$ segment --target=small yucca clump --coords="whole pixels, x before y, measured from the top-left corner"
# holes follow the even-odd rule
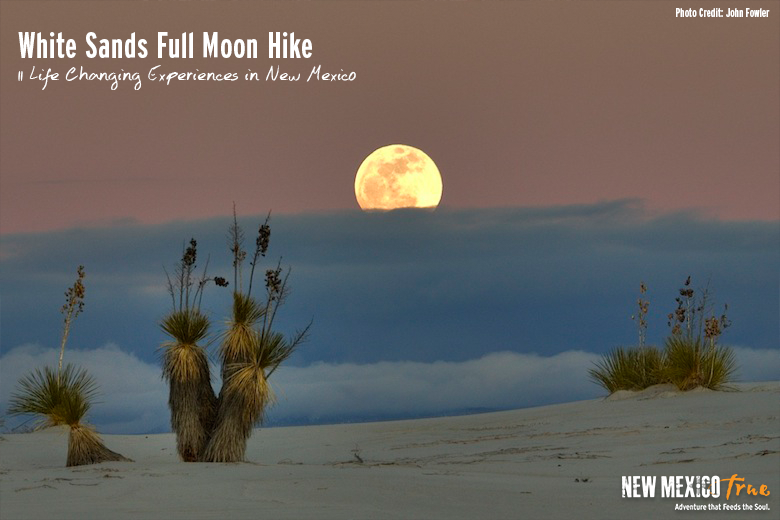
[[[703,342],[700,338],[690,338],[673,335],[666,340],[665,349],[666,364],[665,369],[666,378],[681,390],[685,391],[700,387],[717,390],[726,388],[728,382],[732,381],[736,366],[736,362],[733,351],[729,348]]]
[[[11,397],[10,415],[31,414],[39,417],[39,427],[66,425],[70,427],[68,443],[67,466],[73,466],[97,463],[105,461],[130,461],[121,455],[108,449],[90,426],[82,422],[91,406],[91,399],[95,396],[96,386],[94,381],[84,369],[79,370],[68,363],[59,373],[49,368],[39,369],[19,381],[20,390]]]
[[[724,388],[731,381],[736,370],[736,361],[732,349],[718,345],[718,339],[731,323],[727,317],[728,305],[724,305],[724,312],[718,317],[713,313],[708,286],[697,295],[691,284],[691,279],[689,275],[680,289],[676,299],[677,307],[668,317],[668,324],[671,329],[671,334],[665,342],[666,372],[668,379],[681,390],[689,390],[700,386],[715,390]]]
[[[596,367],[589,370],[591,379],[612,393],[619,390],[640,390],[664,382],[664,358],[662,353],[654,347],[643,347],[635,349],[616,348],[603,357],[601,361],[596,363]]]
[[[711,310],[708,287],[704,289],[698,297],[691,285],[690,275],[684,283],[676,300],[676,309],[668,315],[668,323],[672,334],[667,338],[663,352],[653,347],[644,347],[647,326],[646,315],[650,304],[643,297],[647,290],[645,283],[640,284],[640,297],[637,301],[639,310],[632,318],[638,321],[639,339],[639,348],[633,349],[617,348],[606,355],[589,372],[592,380],[612,393],[618,390],[640,390],[659,383],[673,383],[681,390],[686,391],[700,386],[711,389],[722,389],[732,380],[736,367],[735,355],[729,348],[718,346],[717,340],[730,323],[726,315],[728,305],[721,316],[715,316]]]

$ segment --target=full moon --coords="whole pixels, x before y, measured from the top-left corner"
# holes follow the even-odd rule
[[[379,148],[365,158],[358,169],[355,180],[355,196],[362,210],[389,210],[401,208],[436,208],[441,200],[443,184],[439,170],[431,158],[421,150],[411,146],[400,144],[394,144]]]

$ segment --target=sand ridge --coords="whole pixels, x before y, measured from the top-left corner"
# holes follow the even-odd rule
[[[718,512],[716,518],[777,518],[780,499],[780,383],[739,384],[734,392],[677,392],[665,387],[600,399],[488,414],[391,422],[260,429],[251,438],[246,455],[250,462],[238,464],[187,464],[177,461],[174,435],[103,435],[107,446],[135,460],[65,469],[67,434],[54,428],[31,434],[4,435],[0,445],[0,516],[4,520],[31,518],[203,519],[212,518],[611,518],[648,518],[695,513],[674,510],[676,504],[726,503],[724,495],[717,499],[621,498],[621,475],[712,475],[745,477],[747,483],[768,485],[769,497],[732,497],[727,503],[768,503],[770,512]]]

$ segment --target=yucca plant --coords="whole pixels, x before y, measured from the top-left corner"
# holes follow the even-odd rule
[[[252,427],[256,421],[257,408],[248,408],[242,392],[245,388],[235,383],[240,380],[236,376],[240,369],[252,356],[257,347],[259,340],[256,327],[265,310],[247,295],[234,291],[233,296],[232,316],[222,337],[219,352],[222,365],[222,374],[223,384],[219,398],[219,408],[213,433],[202,459],[211,462],[234,462],[243,460],[247,441],[251,434]],[[263,381],[267,387],[267,381],[263,378]]]
[[[268,379],[280,364],[289,357],[306,336],[308,327],[288,340],[282,335],[272,330],[275,315],[287,295],[287,276],[281,277],[281,266],[266,271],[266,300],[261,304],[251,296],[256,266],[260,258],[265,256],[269,244],[270,230],[268,219],[259,227],[246,293],[243,292],[242,263],[247,256],[243,248],[243,233],[237,222],[234,210],[234,220],[229,232],[234,271],[234,287],[232,313],[221,339],[220,354],[222,365],[223,384],[219,398],[219,407],[214,431],[202,459],[211,462],[236,462],[244,460],[246,445],[255,424],[262,421],[266,409],[273,401],[273,394]]]
[[[665,381],[664,362],[664,355],[654,347],[643,347],[636,349],[619,348],[614,349],[604,356],[600,362],[595,363],[595,368],[589,370],[591,379],[612,393],[619,390],[641,390],[653,385],[661,383]]]
[[[213,427],[217,405],[217,399],[211,385],[208,356],[203,343],[207,339],[210,323],[208,317],[199,310],[204,287],[210,280],[219,285],[228,285],[221,277],[207,278],[205,268],[197,284],[194,275],[197,257],[197,242],[192,238],[175,270],[174,280],[168,275],[168,288],[172,301],[172,311],[161,321],[161,328],[172,340],[163,343],[163,378],[169,382],[169,407],[171,411],[171,424],[177,440],[177,452],[184,462],[194,462],[200,459]]]
[[[689,390],[700,386],[711,389],[724,389],[731,380],[736,370],[736,361],[732,349],[718,345],[718,339],[731,323],[727,317],[728,305],[724,306],[723,314],[718,317],[712,312],[709,285],[697,292],[693,287],[689,275],[680,289],[676,300],[677,306],[674,312],[668,315],[668,324],[671,328],[671,333],[665,342],[666,372],[670,381],[682,390]]]
[[[266,409],[274,400],[274,394],[268,380],[277,367],[292,354],[295,349],[304,339],[307,330],[300,332],[289,340],[279,333],[269,331],[265,334],[254,329],[246,338],[245,346],[249,351],[246,356],[227,365],[225,371],[226,375],[220,396],[220,405],[215,429],[203,459],[210,462],[237,462],[244,459],[247,441],[251,435],[254,425],[262,421]]]
[[[728,308],[727,304],[722,315],[717,317],[711,311],[709,288],[704,288],[698,296],[688,275],[675,300],[677,308],[667,316],[671,334],[666,340],[663,352],[653,347],[644,347],[647,323],[646,318],[649,302],[642,298],[648,289],[643,281],[640,285],[639,311],[632,319],[638,320],[639,338],[639,348],[633,349],[617,348],[605,355],[589,372],[591,379],[612,393],[618,390],[640,390],[652,385],[665,382],[673,383],[681,390],[689,390],[700,386],[712,389],[723,389],[732,379],[737,366],[732,349],[717,345],[717,340],[730,323],[726,314]]]
[[[700,337],[692,338],[677,335],[673,335],[666,339],[665,348],[665,356],[666,360],[665,373],[667,378],[681,390],[690,390],[700,386],[706,388],[717,390],[727,388],[727,384],[733,380],[733,376],[736,369],[736,362],[733,351],[729,348],[702,341]]]
[[[30,414],[38,418],[38,428],[59,425],[66,425],[70,428],[68,441],[67,466],[73,466],[98,463],[105,461],[129,461],[125,457],[107,448],[91,426],[83,422],[96,392],[95,380],[83,369],[78,369],[67,363],[59,372],[46,366],[19,380],[19,390],[10,397],[9,415]]]
[[[97,434],[91,426],[82,422],[91,406],[97,388],[94,379],[83,369],[78,369],[69,363],[63,367],[64,352],[73,321],[84,309],[85,288],[84,283],[85,273],[83,265],[77,268],[77,281],[65,292],[66,302],[60,311],[65,315],[58,367],[56,371],[48,367],[37,369],[31,374],[20,379],[18,383],[19,390],[11,396],[9,414],[14,415],[29,414],[39,419],[35,429],[66,424],[70,427],[68,445],[67,466],[82,465],[114,460],[130,460],[105,447]]]
[[[257,263],[267,252],[270,236],[268,218],[259,228],[245,292],[244,289],[243,263],[248,257],[243,248],[243,235],[234,210],[233,221],[229,231],[229,244],[233,259],[233,302],[226,328],[218,337],[220,344],[218,352],[223,383],[217,398],[210,385],[208,358],[204,345],[208,335],[209,319],[199,311],[204,287],[210,280],[223,287],[229,284],[222,278],[207,278],[205,271],[197,283],[194,279],[196,243],[193,239],[184,253],[173,278],[167,277],[174,310],[162,321],[163,330],[174,340],[164,343],[163,374],[171,385],[169,403],[180,456],[184,461],[235,462],[244,460],[247,442],[255,425],[262,421],[266,409],[274,400],[268,378],[305,338],[308,327],[288,339],[272,329],[275,316],[287,293],[287,275],[283,279],[281,266],[266,271],[266,298],[262,303],[251,296]]]
[[[173,312],[164,318],[162,324],[163,330],[174,339],[163,344],[163,375],[169,384],[169,407],[171,411],[171,424],[177,440],[177,452],[184,462],[193,462],[198,460],[202,453],[213,425],[216,408],[216,397],[211,386],[209,364],[205,348],[200,345],[207,335],[209,323],[207,317],[193,309]]]

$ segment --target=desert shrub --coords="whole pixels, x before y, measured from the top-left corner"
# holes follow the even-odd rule
[[[637,322],[639,335],[639,348],[617,348],[604,355],[589,372],[591,379],[611,393],[620,390],[641,390],[655,384],[668,382],[685,391],[701,386],[712,389],[723,389],[732,379],[736,369],[735,357],[731,349],[718,345],[718,339],[730,324],[726,313],[728,309],[727,304],[719,317],[713,313],[709,287],[698,292],[692,288],[690,275],[679,290],[675,310],[667,316],[671,335],[665,340],[664,351],[644,346],[647,326],[646,317],[650,303],[644,299],[647,288],[643,281],[640,285],[640,296],[637,301],[638,311],[632,318]]]
[[[664,382],[664,356],[662,352],[654,347],[628,348],[618,347],[602,357],[589,372],[591,379],[611,393],[620,390],[640,390]]]
[[[70,364],[63,365],[64,351],[73,320],[83,311],[85,290],[83,283],[85,275],[83,266],[79,266],[77,282],[65,292],[66,302],[61,311],[65,316],[58,367],[56,371],[49,367],[38,369],[18,381],[18,390],[10,397],[9,415],[31,414],[38,419],[37,428],[60,425],[68,425],[69,430],[67,466],[89,464],[112,460],[130,460],[105,447],[97,434],[91,426],[83,422],[90,408],[97,389],[96,383],[85,369],[80,369]]]
[[[699,386],[715,390],[724,389],[733,378],[736,367],[736,363],[733,351],[729,348],[704,341],[697,337],[691,338],[672,334],[665,342],[665,362],[664,372],[667,379],[681,390],[690,390]]]

